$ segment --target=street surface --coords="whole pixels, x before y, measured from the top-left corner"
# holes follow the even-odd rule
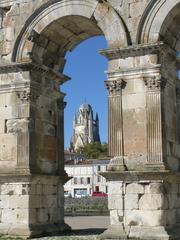
[[[65,217],[65,221],[70,227],[71,225],[72,230],[76,230],[91,229],[105,229],[109,226],[110,222],[110,217],[108,216],[77,216],[75,217]]]
[[[100,240],[99,236],[100,236],[109,225],[110,224],[110,220],[108,216],[76,216],[74,217],[65,217],[65,222],[72,228],[72,232],[65,234],[63,235],[65,236],[56,236],[39,238],[33,239],[36,240]]]

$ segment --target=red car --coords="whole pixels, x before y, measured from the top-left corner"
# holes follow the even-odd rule
[[[92,195],[92,197],[107,197],[108,195],[106,193],[102,192],[93,192]]]

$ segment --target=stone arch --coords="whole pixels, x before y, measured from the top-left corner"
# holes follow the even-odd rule
[[[177,20],[176,16],[178,16],[180,0],[168,1],[161,0],[155,1],[157,0],[151,0],[143,14],[138,28],[137,37],[136,41],[140,44],[153,43],[164,40],[164,35],[166,34],[169,27],[174,28],[173,26],[176,25],[177,27]]]
[[[48,28],[59,24],[62,27],[63,24],[68,25],[72,17],[77,27],[77,22],[81,27],[82,31],[76,32],[76,29],[74,33],[75,36],[71,36],[73,40],[67,41],[63,44],[67,46],[63,50],[67,51],[67,49],[70,50],[83,40],[93,36],[100,35],[104,35],[110,48],[115,48],[119,47],[126,46],[131,43],[127,28],[124,22],[118,14],[110,4],[106,2],[101,3],[95,0],[75,0],[71,1],[67,0],[54,0],[49,3],[45,4],[40,8],[34,12],[34,13],[26,22],[24,26],[15,43],[14,48],[12,55],[12,62],[19,62],[27,60],[32,52],[32,50],[38,37],[46,32],[50,30]]]

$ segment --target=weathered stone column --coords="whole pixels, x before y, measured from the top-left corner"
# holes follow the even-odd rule
[[[122,90],[125,86],[126,85],[125,81],[121,80],[122,79],[118,79],[116,80],[109,80],[105,82],[108,90],[109,91],[108,106],[108,122],[109,120],[108,127],[108,136],[109,152],[109,156],[113,157],[110,162],[109,167],[108,165],[108,170],[114,171],[115,170],[125,170],[124,160],[124,156],[123,135],[123,124],[122,103]]]
[[[58,165],[60,175],[64,175],[65,174],[64,169],[64,110],[66,106],[67,103],[65,102],[64,101],[65,94],[61,92],[60,94],[61,94],[59,99],[57,99],[58,112],[57,117],[57,124],[59,124],[58,132],[57,137],[58,135],[58,146],[59,146],[58,151],[58,155],[59,161],[58,159],[59,167]]]
[[[163,129],[164,116],[163,115],[163,109],[162,105],[165,103],[163,102],[164,96],[164,89],[166,85],[166,80],[159,75],[160,76],[156,76],[144,77],[145,84],[147,88],[146,102],[147,120],[147,163],[146,167],[150,170],[165,170],[165,156],[163,148],[166,146],[163,143],[165,136],[165,129]]]
[[[18,133],[18,139],[17,137],[18,142],[17,144],[18,150],[18,154],[17,152],[18,158],[16,172],[21,174],[23,173],[27,174],[33,172],[31,171],[36,171],[35,152],[35,146],[36,146],[35,142],[35,120],[33,112],[37,100],[39,96],[38,90],[37,86],[30,86],[29,89],[18,91],[17,92],[17,97],[19,101],[19,108],[20,110],[21,106],[25,108],[29,108],[29,117],[27,117],[23,119],[11,119],[7,121],[7,132],[14,132],[14,134]],[[34,139],[33,143],[31,138],[32,139]],[[15,128],[13,127],[16,126]]]

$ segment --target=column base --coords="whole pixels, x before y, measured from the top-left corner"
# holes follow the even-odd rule
[[[128,239],[128,237],[127,232],[126,234],[124,227],[123,229],[123,224],[119,224],[121,225],[110,225],[108,229],[100,236],[100,239],[104,240],[115,239]]]
[[[168,170],[167,166],[162,162],[163,163],[155,163],[151,162],[153,163],[148,163],[144,166],[144,170],[147,171],[163,171]]]
[[[109,164],[107,168],[108,171],[126,171],[127,169],[127,168],[124,163],[124,156],[117,156],[111,159]]]
[[[31,173],[31,172],[30,168],[22,168],[24,167],[21,168],[19,167],[15,169],[15,173],[18,175],[23,175],[21,174],[26,175],[30,175]]]
[[[118,240],[122,239],[124,240],[129,239],[136,240],[134,239],[143,240],[179,240],[180,238],[180,225],[176,225],[172,227],[166,227],[168,228],[161,226],[153,227],[133,226],[128,226],[116,225],[112,225],[101,235],[101,239],[106,240],[115,239],[113,240]]]
[[[41,224],[29,225],[31,226],[20,224],[16,225],[12,224],[5,224],[1,223],[0,226],[0,234],[6,236],[12,236],[26,238],[36,237],[45,236],[53,236],[58,235],[63,232],[70,231],[71,229],[71,227],[64,223],[58,224]]]

